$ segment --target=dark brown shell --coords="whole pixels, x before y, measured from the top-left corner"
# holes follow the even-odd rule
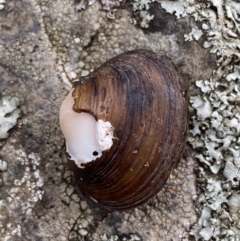
[[[172,169],[182,156],[185,144],[188,126],[188,114],[187,87],[185,82],[177,71],[175,67],[167,57],[158,58],[156,54],[148,50],[135,50],[116,56],[105,63],[92,73],[76,82],[74,93],[75,100],[74,111],[79,112],[83,111],[91,113],[98,119],[110,122],[114,128],[114,143],[109,151],[104,151],[101,157],[96,160],[84,165],[83,169],[78,168],[73,161],[69,160],[70,169],[74,172],[79,190],[86,200],[94,202],[100,207],[107,210],[125,210],[144,203],[159,192],[167,180]]]

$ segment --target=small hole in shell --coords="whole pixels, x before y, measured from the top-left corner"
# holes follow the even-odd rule
[[[236,177],[234,177],[233,180],[235,182],[237,182],[238,181]]]

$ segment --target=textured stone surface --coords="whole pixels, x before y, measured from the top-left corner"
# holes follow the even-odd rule
[[[189,235],[190,228],[197,220],[193,200],[196,194],[194,168],[197,164],[189,157],[182,160],[172,174],[164,189],[157,196],[144,205],[128,212],[107,214],[100,210],[90,208],[85,201],[80,199],[75,191],[71,173],[68,170],[64,148],[64,140],[59,128],[58,113],[60,105],[71,85],[80,75],[86,75],[102,63],[117,54],[134,48],[149,48],[161,55],[165,54],[171,57],[189,83],[191,95],[198,93],[193,83],[196,79],[209,77],[215,65],[215,56],[201,47],[201,43],[193,41],[189,42],[184,41],[184,34],[189,34],[196,25],[192,18],[188,17],[178,20],[173,16],[167,13],[158,5],[152,5],[150,9],[157,17],[149,28],[144,31],[131,24],[131,15],[128,9],[119,9],[115,14],[116,18],[112,20],[108,19],[99,2],[87,7],[85,11],[77,12],[73,1],[37,0],[9,1],[4,4],[4,9],[0,11],[0,82],[0,95],[16,96],[20,101],[20,105],[23,115],[11,133],[10,137],[1,149],[1,159],[7,162],[8,170],[0,173],[2,182],[0,186],[0,240],[18,241],[29,240],[53,241],[70,240],[149,240],[153,241],[190,240]]]

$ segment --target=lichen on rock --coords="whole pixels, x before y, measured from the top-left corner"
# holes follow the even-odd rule
[[[220,182],[218,173],[222,173],[224,160],[214,161],[206,158],[205,145],[206,139],[210,155],[225,154],[224,149],[215,153],[215,145],[222,146],[227,150],[235,140],[230,134],[223,139],[217,129],[235,109],[226,107],[223,114],[215,110],[223,103],[234,103],[234,96],[226,99],[222,92],[228,88],[228,82],[224,83],[217,81],[219,94],[212,93],[213,82],[207,77],[211,70],[211,61],[216,59],[209,54],[213,42],[205,38],[211,28],[208,19],[216,19],[215,7],[208,9],[206,1],[164,1],[145,3],[143,11],[153,16],[146,8],[156,6],[156,12],[163,14],[157,23],[158,30],[149,34],[130,24],[132,4],[126,4],[128,8],[118,8],[115,19],[107,19],[102,3],[106,5],[117,1],[97,1],[92,5],[93,1],[74,1],[84,4],[78,6],[82,10],[77,12],[73,1],[36,0],[8,1],[0,15],[1,24],[0,57],[1,92],[5,95],[11,93],[20,98],[24,115],[20,121],[22,126],[2,148],[3,159],[8,162],[8,170],[0,173],[3,181],[0,194],[0,235],[4,240],[20,240],[24,239],[53,241],[58,240],[91,240],[98,241],[102,239],[133,240],[191,240],[189,234],[191,230],[200,239],[211,237],[229,225],[233,211],[239,208],[237,204],[228,211],[226,204],[232,189],[232,184],[237,185],[234,179],[227,181],[222,177]],[[119,53],[138,48],[148,48],[160,55],[165,54],[172,58],[187,79],[198,79],[198,92],[192,96],[198,98],[198,104],[191,107],[194,126],[191,135],[197,153],[202,160],[202,167],[197,169],[199,193],[196,192],[196,177],[193,170],[196,170],[196,161],[191,158],[181,160],[161,192],[147,204],[135,209],[121,213],[107,214],[89,207],[85,201],[80,198],[74,189],[74,182],[67,166],[63,137],[60,132],[58,120],[59,107],[66,94],[66,89],[72,88],[72,83],[81,76],[89,74],[102,63]],[[191,41],[184,42],[184,34],[197,36],[196,28],[202,31],[203,35],[199,40],[206,40],[205,45],[210,49],[202,49],[196,38]],[[236,63],[228,78],[237,81],[238,71]],[[196,25],[193,19],[204,20],[204,25]],[[201,220],[198,222],[194,207],[194,201]],[[219,73],[225,73],[231,60],[224,69],[219,68]],[[215,126],[215,130],[208,130],[209,125]],[[235,236],[229,231],[222,235]],[[168,6],[166,11],[158,6]],[[231,168],[225,170],[226,178]],[[217,178],[212,175],[208,179],[208,173],[215,174]],[[206,131],[208,138],[202,138]],[[235,118],[230,124],[235,125]],[[229,160],[234,166],[239,165]],[[196,229],[191,227],[196,223]],[[199,79],[195,76],[204,76]],[[200,119],[196,113],[201,114]],[[231,153],[235,153],[234,147]]]
[[[203,45],[206,48],[210,48],[211,52],[217,54],[218,58],[218,67],[212,74],[208,80],[197,80],[196,85],[203,93],[199,96],[192,96],[190,99],[190,104],[195,111],[191,118],[191,124],[193,127],[190,131],[189,142],[196,151],[195,156],[203,165],[204,169],[199,172],[199,177],[205,181],[205,185],[201,184],[201,189],[205,197],[205,200],[200,211],[201,217],[192,232],[196,239],[210,240],[214,237],[223,240],[233,239],[240,236],[236,228],[231,222],[231,216],[228,210],[227,205],[231,208],[231,197],[237,190],[235,189],[239,186],[240,176],[239,162],[240,154],[240,144],[239,140],[240,132],[240,111],[238,107],[238,100],[240,95],[239,76],[239,55],[238,51],[240,44],[237,34],[239,30],[239,4],[232,1],[216,1],[212,0],[197,6],[189,5],[193,1],[188,1],[184,6],[190,7],[192,15],[199,21],[203,21],[202,28],[207,37]],[[207,207],[209,211],[209,219],[201,218]],[[223,225],[227,228],[227,232],[223,231]],[[229,218],[223,218],[223,212],[225,216]]]
[[[13,128],[16,124],[17,123],[17,119],[20,118],[21,114],[21,110],[19,109],[20,103],[18,97],[4,96],[0,99],[0,146],[2,146],[4,142],[4,140],[8,138],[9,136],[9,130]]]
[[[3,10],[4,8],[4,4],[7,2],[4,0],[0,0],[0,10]]]

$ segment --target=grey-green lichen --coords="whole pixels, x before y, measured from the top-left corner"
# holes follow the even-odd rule
[[[124,241],[142,241],[142,239],[139,235],[135,234],[133,234],[123,235],[123,236],[119,238],[117,235],[113,235],[109,236],[109,235],[104,234],[100,236],[100,241],[121,241],[119,240]]]
[[[0,171],[6,171],[7,169],[7,162],[2,160],[0,160]]]
[[[188,12],[183,1],[178,1],[158,0],[134,0],[133,4],[132,2],[133,7],[133,11],[139,13],[140,21],[140,26],[143,28],[148,28],[151,21],[154,17],[154,15],[150,14],[148,11],[150,7],[150,4],[155,2],[161,4],[161,5],[167,12],[171,14],[175,14],[178,20],[180,17],[184,17],[186,16]]]
[[[17,123],[17,119],[21,116],[21,111],[18,107],[20,106],[19,99],[16,97],[6,96],[4,96],[0,98],[0,148],[3,144],[5,139],[7,139],[9,136],[9,130],[13,128],[16,124]]]
[[[4,4],[7,2],[4,0],[0,0],[0,10],[3,10],[4,8]]]
[[[80,198],[74,187],[74,181],[67,165],[66,154],[64,148],[64,140],[59,127],[58,115],[59,107],[73,83],[82,75],[87,75],[102,63],[114,56],[125,51],[138,48],[150,48],[161,55],[167,52],[171,55],[178,54],[182,55],[187,53],[181,52],[175,35],[166,36],[160,33],[151,36],[157,40],[161,37],[162,42],[151,40],[138,28],[130,24],[131,16],[127,10],[121,10],[118,14],[119,18],[109,20],[98,1],[94,4],[81,11],[77,11],[71,1],[37,0],[28,0],[24,1],[7,1],[4,10],[0,12],[0,43],[1,47],[0,58],[1,94],[19,97],[24,115],[18,122],[18,126],[5,144],[1,149],[1,159],[7,162],[7,171],[0,171],[3,182],[0,192],[0,236],[4,241],[28,239],[49,241],[86,240],[100,241],[101,239],[136,240],[155,240],[188,239],[191,225],[197,221],[192,200],[192,195],[196,194],[194,170],[195,161],[191,159],[187,161],[181,160],[178,167],[171,176],[163,191],[148,203],[138,208],[122,213],[107,214],[101,211],[90,208],[85,201]]]
[[[239,51],[240,43],[238,36],[240,24],[239,26],[240,3],[233,1],[218,1],[212,0],[201,2],[196,2],[192,0],[186,1],[180,1],[173,2],[169,1],[162,1],[162,7],[166,9],[169,13],[175,13],[177,18],[186,16],[186,14],[190,14],[194,17],[196,21],[202,22],[202,30],[195,30],[184,37],[186,41],[198,40],[201,36],[203,31],[206,37],[204,44],[204,48],[209,48],[211,53],[215,53],[218,57],[217,63],[218,67],[213,72],[209,79],[196,80],[196,86],[201,90],[201,94],[190,97],[190,103],[192,110],[191,122],[192,128],[190,131],[189,142],[195,150],[195,157],[203,164],[199,171],[199,197],[197,201],[198,209],[200,216],[197,224],[192,228],[192,233],[196,240],[237,240],[240,235],[238,228],[239,218],[232,210],[239,212],[239,206],[235,202],[240,180],[240,111],[239,107],[240,93]]]
[[[7,162],[3,160],[0,159],[0,172],[4,172],[7,171]],[[1,175],[0,177],[0,186],[4,185],[3,184],[3,181]]]
[[[154,17],[154,15],[150,14],[148,11],[150,7],[150,3],[155,2],[160,2],[160,0],[133,0],[131,2],[133,13],[134,11],[137,17],[138,15],[139,20],[134,19],[136,18],[131,19],[132,23],[133,23],[139,22],[140,27],[143,28],[148,28],[151,21]],[[110,19],[115,19],[116,15],[115,17],[116,8],[120,7],[120,5],[125,1],[121,0],[99,0],[101,4],[103,9],[107,11],[107,17]],[[87,6],[91,5],[97,1],[83,0],[75,0],[75,7],[77,11],[83,10],[87,8]]]
[[[155,17],[148,12],[148,11],[150,7],[149,4],[154,1],[150,0],[136,0],[132,3],[133,11],[137,13],[138,13],[141,20],[140,25],[143,28],[148,28],[149,26],[150,21]]]

